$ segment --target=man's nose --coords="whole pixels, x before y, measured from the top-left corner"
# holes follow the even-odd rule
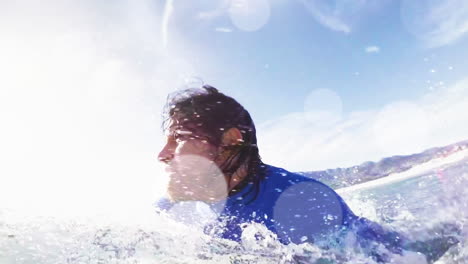
[[[166,145],[161,151],[158,156],[158,160],[162,162],[167,163],[171,161],[174,157],[174,149]]]

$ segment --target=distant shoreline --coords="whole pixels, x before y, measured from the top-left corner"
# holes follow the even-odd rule
[[[434,159],[422,164],[416,166],[406,171],[398,173],[391,174],[385,177],[350,186],[337,189],[337,193],[341,194],[345,194],[356,191],[360,191],[368,189],[401,181],[412,178],[421,176],[428,173],[428,172],[446,164],[457,162],[463,160],[464,158],[468,158],[468,149],[467,149],[454,153],[447,157],[443,157]]]

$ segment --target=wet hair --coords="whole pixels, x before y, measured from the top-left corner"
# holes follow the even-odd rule
[[[246,197],[253,193],[252,201],[258,194],[260,185],[260,181],[264,178],[264,171],[265,165],[262,163],[257,144],[256,131],[254,123],[248,111],[239,103],[234,99],[220,92],[214,87],[207,85],[203,85],[202,88],[191,88],[180,90],[169,94],[163,112],[163,120],[162,127],[164,131],[168,131],[171,119],[175,119],[187,129],[192,131],[195,138],[198,137],[202,138],[211,144],[217,147],[221,146],[232,153],[228,159],[220,166],[221,171],[230,178],[242,165],[247,164],[247,176],[229,192],[229,196],[238,192],[247,185],[252,185],[244,195]],[[222,146],[222,136],[229,128],[238,128],[242,135],[242,140],[237,144],[230,146]]]

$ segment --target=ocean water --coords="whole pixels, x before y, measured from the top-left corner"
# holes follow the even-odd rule
[[[126,221],[109,216],[81,217],[58,217],[51,215],[33,215],[23,212],[0,208],[0,264],[26,263],[30,264],[51,263],[93,263],[97,264],[120,263],[249,263],[376,263],[373,259],[353,243],[352,237],[345,248],[333,248],[323,249],[309,243],[282,245],[262,225],[250,225],[245,228],[241,243],[214,238],[204,235],[200,226],[182,224],[165,215],[157,214],[151,210],[131,217],[132,221]],[[388,228],[396,230],[415,240],[427,240],[447,236],[455,236],[460,242],[452,247],[435,263],[468,263],[468,224],[468,157],[450,162],[445,162],[411,172],[401,179],[393,182],[340,191],[355,213],[376,221]],[[391,263],[426,263],[425,258],[418,253],[406,252],[403,256],[391,255]],[[444,245],[433,245],[435,250],[440,250]],[[263,235],[261,239],[254,239],[259,233]]]
[[[468,263],[468,249],[467,245],[468,231],[468,159],[465,158],[426,169],[407,174],[405,179],[388,184],[384,184],[361,189],[357,188],[350,192],[341,193],[356,213],[400,232],[414,240],[424,241],[439,237],[450,236],[455,236],[460,242],[447,251],[436,263]]]

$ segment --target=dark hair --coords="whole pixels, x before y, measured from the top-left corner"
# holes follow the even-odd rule
[[[162,126],[163,130],[167,130],[171,119],[173,118],[190,125],[189,129],[193,130],[194,134],[202,136],[211,144],[215,146],[221,146],[223,133],[231,128],[235,128],[239,129],[242,135],[242,142],[233,146],[223,146],[229,148],[233,154],[222,164],[220,168],[225,175],[231,177],[233,173],[245,163],[247,164],[247,177],[231,191],[229,195],[236,193],[248,184],[252,184],[254,188],[252,188],[244,195],[246,196],[255,190],[254,199],[258,193],[260,182],[264,175],[263,168],[265,167],[262,162],[257,145],[256,131],[254,123],[248,111],[234,99],[220,92],[214,87],[207,85],[203,85],[202,88],[192,88],[180,90],[169,94],[163,112],[163,121]]]

